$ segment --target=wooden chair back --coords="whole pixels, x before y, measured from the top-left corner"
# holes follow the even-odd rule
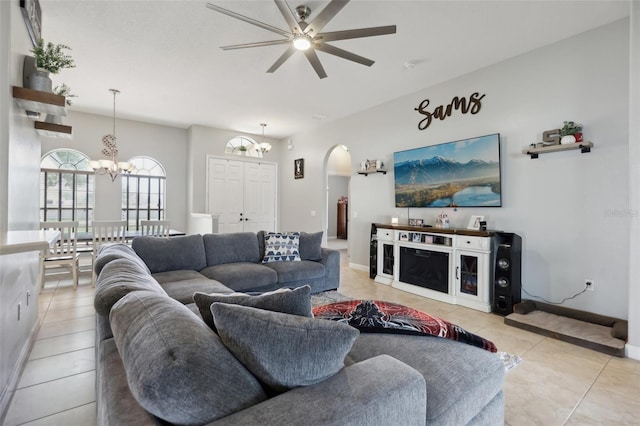
[[[164,237],[169,237],[170,222],[165,220],[140,220],[141,227],[141,231],[142,235],[146,235]]]

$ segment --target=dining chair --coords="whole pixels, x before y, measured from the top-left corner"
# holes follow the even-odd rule
[[[77,242],[77,235],[78,221],[45,221],[40,223],[41,230],[56,230],[60,232],[60,239],[41,257],[40,268],[40,292],[44,288],[46,271],[48,269],[71,269],[73,280],[73,288],[76,289],[78,285],[79,263],[80,254],[76,252]]]
[[[146,235],[164,237],[169,237],[170,222],[165,220],[140,220],[141,230],[141,234]]]
[[[126,225],[126,221],[107,221],[97,220],[92,222],[92,260],[91,264],[92,276],[92,286],[94,286],[95,288],[96,276],[94,269],[95,260],[97,256],[99,247],[103,244],[108,243],[126,243],[125,235]]]

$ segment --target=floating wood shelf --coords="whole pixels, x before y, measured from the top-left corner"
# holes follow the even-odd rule
[[[580,149],[582,153],[590,152],[591,148],[594,146],[592,142],[586,141],[582,142],[578,142],[569,144],[554,145],[542,147],[525,147],[522,151],[523,154],[528,155],[533,159],[538,158],[539,154],[555,152]]]
[[[49,137],[58,138],[72,138],[72,127],[70,126],[51,123],[39,121],[36,121],[34,125],[37,132],[41,135]]]
[[[13,97],[19,106],[26,111],[32,111],[59,116],[66,116],[65,100],[64,96],[54,94],[16,86],[13,86]]]
[[[379,169],[375,170],[359,171],[358,170],[358,174],[367,176],[370,174],[381,173],[385,175],[387,174],[387,170],[383,169]]]

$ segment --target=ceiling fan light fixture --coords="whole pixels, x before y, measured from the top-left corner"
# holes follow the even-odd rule
[[[294,38],[293,42],[293,46],[298,50],[304,51],[309,49],[310,48],[312,43],[311,42],[310,37],[309,37],[305,35],[299,35]]]

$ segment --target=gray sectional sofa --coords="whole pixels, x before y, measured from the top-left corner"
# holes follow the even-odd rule
[[[359,332],[343,324],[310,318],[310,293],[338,287],[337,280],[331,278],[333,271],[306,279],[281,265],[274,269],[279,277],[281,269],[286,272],[274,282],[261,281],[255,286],[241,272],[253,274],[266,265],[255,261],[255,251],[248,260],[230,262],[239,268],[234,272],[207,258],[207,250],[214,247],[224,251],[241,245],[229,244],[229,240],[259,238],[256,234],[232,234],[207,245],[208,236],[200,237],[206,255],[196,260],[197,236],[165,240],[134,239],[133,249],[122,244],[102,247],[94,265],[97,274],[95,306],[97,312],[96,379],[98,425],[208,424],[213,425],[465,425],[500,425],[504,424],[503,365],[495,354],[459,342],[433,337]],[[202,292],[224,299],[236,290],[262,292],[279,286],[295,290],[280,290],[257,297],[297,297],[303,308],[301,312],[276,311],[220,303],[211,304],[210,309],[215,319],[216,331],[206,324],[193,300],[193,293]],[[275,370],[275,375],[304,375],[303,381],[273,387],[269,371]],[[321,249],[324,269],[335,268],[332,250]],[[165,250],[177,250],[178,242],[188,242],[193,250],[179,250],[168,256]],[[240,260],[242,250],[232,250],[226,259]],[[254,367],[256,363],[267,369],[267,375]],[[292,268],[302,262],[281,262]],[[313,344],[299,344],[311,336]]]

